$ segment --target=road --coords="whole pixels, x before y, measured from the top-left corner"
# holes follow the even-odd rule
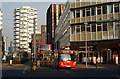
[[[56,78],[54,79],[59,78],[72,78],[70,79],[75,78],[90,78],[88,77],[95,79],[93,78],[97,79],[99,77],[112,79],[116,79],[120,78],[120,74],[116,66],[107,68],[100,66],[99,65],[97,69],[96,70],[95,66],[88,66],[88,68],[83,67],[86,66],[81,64],[76,67],[78,68],[72,69],[54,69],[47,67],[40,67],[35,71],[31,71],[29,70],[30,66],[25,64],[17,64],[10,66],[6,63],[3,63],[2,66],[2,78],[4,79],[10,77],[15,78],[17,77],[19,79],[19,78],[21,79],[23,77],[34,78],[32,77],[40,78],[38,77],[47,78],[52,78],[52,79]]]

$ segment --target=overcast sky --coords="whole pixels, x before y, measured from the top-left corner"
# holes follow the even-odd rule
[[[50,4],[56,4],[54,3],[59,4],[65,4],[65,2],[54,2],[56,1],[52,2],[28,2],[31,0],[22,0],[25,1],[29,1],[27,2],[14,2],[18,0],[12,0],[12,2],[8,2],[11,0],[4,0],[4,2],[2,2],[2,6],[3,16],[3,35],[8,37],[8,47],[11,40],[12,41],[13,41],[14,31],[13,33],[14,29],[14,11],[15,9],[20,7],[23,6],[31,6],[32,8],[36,8],[38,11],[38,28],[40,31],[40,26],[42,25],[46,25],[46,13],[48,8]],[[22,1],[20,0],[19,0],[17,1]],[[32,0],[34,1],[36,0]]]

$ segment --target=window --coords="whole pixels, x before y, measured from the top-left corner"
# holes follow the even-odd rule
[[[92,24],[92,32],[96,32],[96,24]]]
[[[106,6],[102,6],[102,8],[103,14],[107,14],[107,4]]]
[[[85,33],[85,25],[81,25],[81,32],[83,32],[84,31]]]
[[[114,4],[114,12],[119,12],[119,4]]]
[[[98,23],[97,26],[97,31],[101,31],[101,23]]]
[[[75,27],[73,27],[75,26],[71,27],[71,33],[74,34],[75,32]]]
[[[80,10],[76,10],[76,18],[79,18],[80,16]]]
[[[87,25],[86,26],[86,31],[90,32],[90,24],[89,24]]]
[[[95,15],[96,15],[96,8],[95,7],[91,8],[92,12],[91,10],[92,13],[90,14]]]
[[[101,15],[101,6],[100,6],[98,7],[97,8],[97,15]]]
[[[80,26],[76,26],[76,33],[80,33]]]
[[[103,31],[107,31],[107,23],[103,23]]]
[[[113,13],[113,5],[108,5],[109,11],[108,9],[109,13]]]
[[[113,31],[113,22],[109,22],[108,25],[108,31]]]
[[[86,16],[90,16],[90,8],[87,8],[86,11]]]
[[[72,11],[71,13],[71,17],[74,18],[75,18],[75,11]]]
[[[120,30],[120,22],[115,22],[115,30]]]
[[[82,17],[85,17],[85,10],[82,10]]]

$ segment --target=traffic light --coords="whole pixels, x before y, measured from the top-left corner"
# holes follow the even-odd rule
[[[94,44],[93,46],[93,50],[91,51],[97,51],[97,44]]]

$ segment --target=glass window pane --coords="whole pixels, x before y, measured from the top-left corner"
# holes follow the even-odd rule
[[[81,25],[81,32],[84,32],[85,30],[85,25]]]
[[[114,4],[114,10],[115,12],[119,12],[119,4]]]
[[[113,5],[108,5],[109,9],[109,13],[113,13]]]
[[[76,10],[76,18],[80,17],[80,10]]]
[[[99,7],[97,7],[97,15],[101,15],[101,6]]]
[[[76,26],[76,33],[80,33],[80,26]]]
[[[97,31],[101,31],[101,23],[98,23],[97,26]]]
[[[96,24],[92,24],[92,32],[96,32]]]
[[[82,17],[85,17],[85,10],[82,10]]]
[[[108,31],[113,31],[113,22],[109,22],[108,25]]]
[[[73,27],[75,26],[71,27],[71,33],[74,34],[75,32],[75,27]]]
[[[103,23],[103,31],[107,31],[107,23]]]
[[[115,22],[115,30],[120,30],[120,22]]]
[[[102,8],[103,12],[103,14],[107,14],[107,6],[103,6]]]
[[[91,8],[92,12],[91,10],[92,13],[90,14],[95,15],[96,15],[96,8],[95,7]]]
[[[87,9],[86,10],[86,16],[90,16],[90,8],[89,8]]]

